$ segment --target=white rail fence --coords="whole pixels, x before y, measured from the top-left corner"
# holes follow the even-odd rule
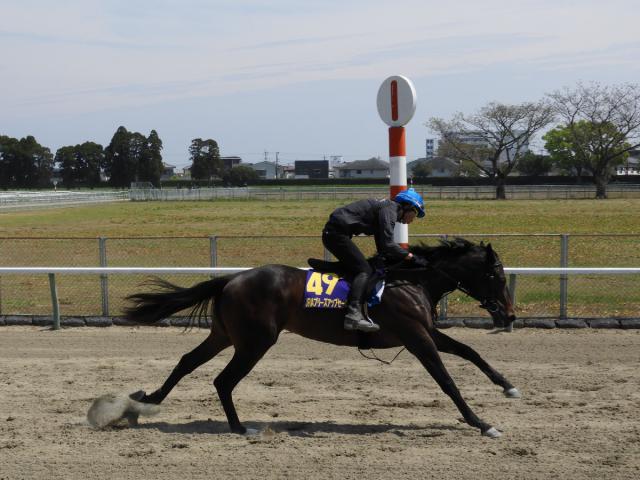
[[[235,199],[258,200],[298,200],[349,199],[375,197],[383,197],[388,195],[388,186],[346,186],[335,185],[331,186],[241,187],[164,188],[134,188],[130,190],[131,201],[163,201]],[[507,185],[505,191],[508,199],[589,199],[595,197],[595,186],[590,184],[583,185]],[[495,186],[488,185],[476,186],[438,186],[418,184],[413,187],[422,195],[432,199],[495,199]],[[609,198],[640,198],[640,185],[628,184],[609,184],[607,188]]]
[[[121,275],[144,274],[148,275],[195,274],[215,275],[236,273],[252,269],[245,267],[111,267],[0,267],[0,275],[17,274],[37,274],[48,275],[51,294],[53,329],[60,329],[60,310],[55,276],[59,274],[70,275],[83,275],[90,274],[100,275],[105,281],[108,275]],[[591,268],[587,267],[567,268],[516,267],[503,269],[509,277],[509,286],[515,304],[516,283],[517,275],[556,275],[565,280],[571,275],[621,275],[640,274],[640,268]],[[560,318],[566,318],[566,289],[565,298],[561,303]],[[446,297],[441,304],[441,317],[446,315]]]
[[[53,191],[0,191],[0,210],[7,209],[25,209],[67,206],[92,204],[110,202],[130,201],[130,194],[128,190],[112,191],[97,190],[93,191],[89,190],[67,191],[63,190]]]

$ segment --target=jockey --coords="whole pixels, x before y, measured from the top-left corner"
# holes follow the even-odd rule
[[[374,236],[377,252],[393,263],[405,260],[410,261],[419,266],[425,266],[423,261],[417,258],[394,241],[394,228],[397,221],[408,225],[417,217],[421,218],[425,216],[424,203],[422,198],[413,188],[397,193],[394,199],[368,199],[357,201],[335,210],[330,216],[322,232],[322,244],[336,257],[353,277],[347,305],[347,311],[344,321],[344,329],[349,330],[357,330],[372,332],[379,330],[379,326],[365,317],[362,311],[363,299],[369,276],[373,273],[365,257],[352,240],[353,235],[365,234]]]

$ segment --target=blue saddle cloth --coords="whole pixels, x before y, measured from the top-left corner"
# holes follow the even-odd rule
[[[350,287],[350,284],[343,278],[331,273],[325,273],[310,269],[307,273],[304,301],[305,308],[345,308]],[[367,301],[369,308],[381,302],[384,286],[384,281],[382,280],[376,284]]]

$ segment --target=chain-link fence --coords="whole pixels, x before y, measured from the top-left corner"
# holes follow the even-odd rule
[[[328,258],[318,236],[267,236],[245,237],[205,237],[97,238],[0,238],[0,267],[212,267],[249,267],[272,263],[305,266],[308,257]],[[516,279],[516,312],[520,318],[535,317],[617,317],[640,318],[640,275],[574,275],[570,276],[522,275]],[[491,242],[506,267],[640,267],[640,235],[469,235],[459,234],[473,241]],[[142,275],[60,275],[56,276],[61,315],[66,316],[120,316],[127,295],[145,289],[142,284],[149,278]],[[0,275],[0,315],[51,315],[51,299],[47,275]],[[478,307],[476,301],[458,292],[449,295],[446,311],[448,317],[484,317],[486,313]],[[188,286],[208,278],[204,275],[182,275],[162,277],[180,285]],[[445,235],[411,235],[410,243],[423,242],[434,245]],[[374,254],[375,248],[372,238],[360,237],[355,240],[366,254]]]

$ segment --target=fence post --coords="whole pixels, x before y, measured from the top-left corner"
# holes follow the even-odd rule
[[[108,282],[108,278],[106,274],[100,274],[101,294],[102,316],[106,318],[109,314],[109,299]],[[108,267],[106,245],[106,237],[99,237],[99,247],[100,267]]]
[[[448,296],[446,295],[440,300],[439,305],[439,320],[442,321],[446,320],[448,315],[447,308],[448,310]],[[443,235],[441,236],[442,240],[446,240],[447,239],[447,235]]]
[[[560,274],[560,319],[567,319],[568,288],[568,274]],[[564,268],[568,267],[568,252],[569,234],[561,234],[561,250],[560,267]]]
[[[53,325],[52,329],[56,330],[60,329],[60,317],[58,297],[56,284],[55,279],[55,274],[49,273],[48,275],[49,279],[50,289],[52,302],[53,312]]]
[[[515,310],[516,300],[516,286],[517,274],[509,274],[509,284],[508,286],[511,299],[512,306]],[[513,332],[513,323],[510,323],[506,330],[508,332]]]
[[[209,237],[210,249],[210,265],[213,269],[217,267],[217,236],[214,235]]]

